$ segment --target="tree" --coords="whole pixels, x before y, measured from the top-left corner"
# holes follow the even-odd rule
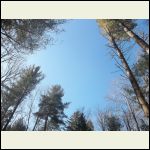
[[[91,120],[87,120],[83,112],[78,111],[74,112],[74,113],[71,117],[68,122],[67,130],[70,131],[93,131],[94,129],[94,127]]]
[[[145,99],[145,98],[134,75],[129,66],[122,52],[122,51],[119,46],[120,44],[117,42],[121,42],[116,37],[116,35],[114,35],[114,31],[111,30],[109,26],[109,22],[106,21],[108,20],[98,20],[99,25],[103,30],[110,43],[111,48],[116,51],[114,53],[118,56],[122,64],[122,66],[121,66],[125,72],[132,86],[137,97],[138,101],[142,108],[145,114],[145,116],[149,117],[149,105]]]
[[[26,68],[28,69],[23,69],[22,73],[21,73],[20,77],[16,82],[11,85],[11,87],[6,87],[6,89],[3,93],[3,96],[1,100],[2,104],[2,110],[3,118],[5,118],[5,115],[9,113],[8,118],[7,117],[6,122],[2,130],[6,130],[10,122],[13,117],[14,114],[19,106],[23,101],[26,97],[36,86],[43,78],[43,76],[41,72],[40,71],[40,67],[30,66],[32,67]]]
[[[50,41],[52,40],[52,34],[48,34],[48,33],[57,32],[59,31],[58,26],[59,25],[65,22],[63,21],[65,20],[49,19],[2,19],[1,26],[1,33],[2,37],[1,38],[3,45],[2,45],[4,49],[7,48],[9,42],[9,47],[11,47],[11,49],[15,49],[18,52],[25,53],[33,53],[34,50],[40,48],[38,47],[44,46]]]
[[[43,120],[44,120],[44,125],[43,129],[44,131],[49,130],[54,130],[59,129],[61,125],[64,125],[64,123],[63,119],[67,117],[64,112],[64,110],[68,107],[69,103],[64,103],[62,102],[62,98],[64,95],[63,90],[60,85],[55,85],[45,94],[41,95],[41,97],[39,107],[39,111],[34,114],[37,116],[37,120],[39,118]]]

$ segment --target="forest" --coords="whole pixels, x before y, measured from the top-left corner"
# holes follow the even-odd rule
[[[74,104],[72,101],[76,99],[72,97],[64,102],[64,98],[68,91],[60,83],[56,83],[47,87],[46,84],[43,90],[36,88],[47,78],[48,80],[48,75],[43,73],[41,66],[34,64],[27,65],[26,63],[28,56],[31,56],[40,52],[45,53],[44,47],[50,46],[49,50],[53,50],[53,45],[57,45],[57,40],[54,39],[58,37],[63,33],[68,31],[62,28],[75,20],[59,19],[2,19],[1,22],[1,131],[149,131],[149,20],[123,19],[93,19],[98,30],[99,38],[99,48],[101,51],[101,47],[106,47],[108,54],[104,57],[111,57],[112,65],[114,65],[117,70],[120,79],[114,88],[114,92],[110,94],[106,93],[108,105],[102,108],[92,108],[92,112],[88,112],[88,109],[85,107],[88,102],[86,99],[80,99],[85,105],[85,106],[76,108],[71,110]],[[92,85],[88,85],[83,91],[85,95],[87,90]],[[86,43],[86,41],[83,45],[88,44],[94,46],[94,42]],[[108,44],[103,43],[101,40],[102,36]],[[103,72],[103,68],[101,66],[97,72]],[[73,83],[70,91],[75,90]],[[74,55],[75,63],[79,60]],[[91,94],[96,87],[92,86]],[[81,72],[73,76],[80,76]],[[53,59],[60,65],[56,58]],[[84,35],[84,39],[86,39],[88,35]],[[51,60],[47,60],[47,63],[51,63]],[[99,105],[103,105],[100,100],[99,101]],[[94,103],[94,98],[90,100]],[[50,65],[46,64],[44,65],[48,67]],[[66,112],[71,109],[70,113]],[[142,22],[142,26],[138,25]],[[71,51],[75,51],[73,47]],[[72,76],[72,80],[76,79]],[[48,84],[52,82],[50,79]],[[106,88],[110,88],[108,84]],[[69,56],[66,56],[66,61]],[[61,73],[58,72],[61,78]],[[102,88],[105,85],[101,84]],[[99,62],[104,61],[100,59]]]

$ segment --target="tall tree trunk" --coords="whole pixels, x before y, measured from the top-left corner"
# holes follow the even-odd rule
[[[133,88],[135,93],[140,105],[141,105],[142,108],[146,117],[149,117],[149,105],[145,99],[145,98],[135,78],[125,58],[121,50],[118,46],[113,37],[112,35],[111,37],[111,33],[108,33],[109,35],[110,40],[112,45],[113,45],[113,47],[116,51],[118,55],[118,56],[120,59],[125,70],[128,77]]]
[[[47,130],[47,126],[48,118],[48,114],[45,119],[44,130],[45,132]]]
[[[136,125],[137,130],[140,131],[140,126],[139,128],[138,122],[136,118],[135,114],[127,98],[125,98],[125,100],[131,113]]]
[[[37,116],[35,124],[32,130],[33,131],[34,131],[36,127],[39,120],[39,117]]]
[[[131,30],[121,21],[119,21],[120,26],[123,26],[124,31],[126,32],[129,37],[133,38],[138,45],[143,49],[144,49],[147,54],[149,54],[149,44],[147,43],[135,33]]]

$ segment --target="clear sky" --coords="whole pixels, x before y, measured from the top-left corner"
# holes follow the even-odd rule
[[[107,105],[106,97],[111,87],[112,81],[120,75],[119,73],[111,73],[118,70],[115,66],[112,59],[108,53],[110,51],[106,45],[107,41],[105,39],[100,33],[100,31],[95,20],[82,20],[71,20],[63,25],[65,32],[60,32],[62,33],[56,35],[55,38],[56,39],[55,44],[50,46],[47,44],[46,49],[42,49],[34,54],[27,57],[27,64],[33,64],[41,66],[41,71],[45,74],[45,78],[40,84],[41,88],[45,90],[52,85],[56,84],[60,84],[64,90],[65,95],[62,100],[66,101],[71,102],[70,106],[66,111],[69,116],[75,111],[79,108],[83,107],[88,110],[95,112],[98,107],[102,109]]]

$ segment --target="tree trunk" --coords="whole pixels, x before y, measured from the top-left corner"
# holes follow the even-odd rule
[[[123,26],[124,30],[127,34],[129,37],[133,38],[138,45],[143,49],[144,49],[147,54],[149,54],[149,44],[148,44],[141,38],[135,33],[126,26],[123,22],[119,21],[120,26]]]
[[[37,116],[35,124],[32,130],[33,131],[34,131],[38,122],[39,118],[38,116]]]
[[[135,93],[140,105],[141,105],[142,108],[146,117],[149,117],[149,105],[145,99],[145,98],[135,78],[124,56],[125,55],[123,55],[121,50],[118,46],[114,39],[111,35],[112,34],[109,34],[110,40],[113,45],[113,47],[117,52],[118,56],[120,59],[125,70],[128,77],[133,88]]]
[[[47,129],[47,126],[48,116],[48,114],[45,119],[44,131],[48,130]]]

